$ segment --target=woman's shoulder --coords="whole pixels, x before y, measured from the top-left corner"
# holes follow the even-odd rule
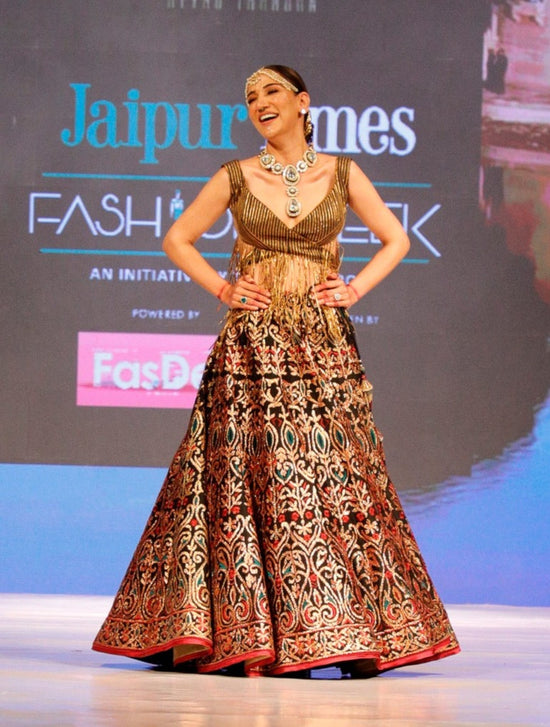
[[[223,163],[221,169],[226,171],[230,178],[243,179],[257,168],[258,164],[258,156],[251,157],[242,159],[236,158]]]
[[[239,165],[245,174],[248,171],[253,171],[257,169],[259,165],[258,162],[258,155],[253,156],[242,159],[235,160]]]
[[[338,164],[338,157],[334,155],[321,152],[316,152],[316,166],[320,169],[328,171],[334,168],[335,164]]]
[[[223,163],[214,177],[222,175],[229,184],[230,192],[230,204],[232,205],[237,201],[245,186],[245,178],[243,172],[243,163],[247,160],[234,159]]]
[[[333,172],[335,168],[338,173],[347,175],[352,166],[357,166],[351,157],[344,155],[327,154],[318,152],[317,155],[317,164],[318,168],[329,173]]]
[[[338,183],[343,189],[347,189],[349,184],[351,175],[359,168],[350,156],[318,153],[318,161],[321,161],[320,168],[321,174],[334,175]]]

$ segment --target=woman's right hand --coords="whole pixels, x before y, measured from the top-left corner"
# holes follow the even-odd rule
[[[250,275],[242,275],[234,285],[228,284],[222,290],[219,297],[221,301],[233,309],[258,310],[266,309],[269,305],[271,300],[269,291],[260,287]]]

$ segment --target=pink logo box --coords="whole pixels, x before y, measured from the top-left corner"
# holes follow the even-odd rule
[[[183,335],[128,333],[79,332],[78,341],[77,405],[86,406],[169,408],[192,408],[200,382],[206,360],[216,337],[211,335]]]

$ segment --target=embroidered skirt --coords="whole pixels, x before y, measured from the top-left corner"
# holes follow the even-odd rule
[[[343,309],[320,309],[308,299],[298,320],[287,321],[270,311],[231,311],[209,357],[186,435],[180,445],[112,607],[94,642],[93,649],[166,665],[192,661],[201,672],[215,671],[242,661],[248,674],[274,674],[360,659],[374,659],[379,670],[439,658],[460,650],[443,606],[436,593],[386,468],[381,437],[371,413],[371,388],[363,370],[349,317]]]

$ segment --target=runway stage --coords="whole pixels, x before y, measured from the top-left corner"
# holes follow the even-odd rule
[[[494,606],[455,606],[448,609],[463,649],[462,654],[437,662],[400,669],[366,680],[247,678],[207,675],[191,675],[155,670],[143,663],[90,651],[89,645],[112,600],[107,597],[0,594],[0,722],[3,726],[94,727],[184,727],[324,727],[366,725],[402,726],[495,725],[550,725],[550,608],[525,608]],[[327,670],[325,677],[336,674]]]

